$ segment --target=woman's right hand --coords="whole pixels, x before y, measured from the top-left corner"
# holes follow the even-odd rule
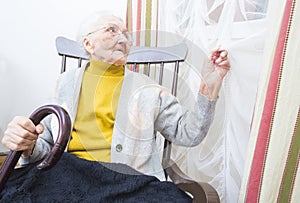
[[[8,125],[3,137],[2,142],[2,144],[11,150],[16,151],[23,151],[23,156],[26,157],[32,154],[33,148],[34,150],[35,143],[38,138],[38,135],[42,133],[44,131],[44,127],[41,123],[36,126],[34,124],[29,118],[20,116],[17,116],[13,118],[13,119]]]

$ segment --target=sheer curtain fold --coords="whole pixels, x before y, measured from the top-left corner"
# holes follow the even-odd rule
[[[251,122],[260,72],[263,64],[263,54],[267,25],[265,20],[268,1],[264,0],[161,0],[159,4],[159,14],[158,28],[161,32],[158,36],[158,45],[165,45],[176,44],[179,40],[186,41],[189,47],[189,54],[184,66],[180,71],[180,77],[185,85],[179,87],[178,96],[181,101],[188,106],[196,99],[192,92],[197,92],[201,79],[201,67],[206,56],[213,48],[220,47],[228,50],[231,63],[231,69],[224,82],[219,98],[214,121],[207,137],[199,146],[189,149],[175,147],[173,155],[175,159],[179,156],[178,161],[183,169],[192,177],[199,181],[209,182],[216,188],[223,202],[237,202],[243,174],[245,158],[247,149]],[[165,32],[169,32],[181,37],[165,37]],[[183,151],[184,156],[180,155]]]

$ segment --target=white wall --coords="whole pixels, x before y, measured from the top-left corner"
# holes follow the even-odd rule
[[[125,20],[126,10],[126,0],[84,0],[79,1],[65,0],[12,0],[1,2],[0,11],[0,94],[0,138],[2,139],[3,133],[9,121],[16,115],[20,115],[29,116],[34,109],[46,102],[51,95],[56,78],[60,71],[60,58],[57,54],[55,46],[55,38],[60,35],[75,39],[77,29],[82,19],[94,11],[103,10],[116,10]],[[0,151],[5,149],[0,143]]]

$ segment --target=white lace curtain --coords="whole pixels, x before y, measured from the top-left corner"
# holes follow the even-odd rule
[[[203,59],[212,48],[221,47],[228,50],[231,63],[231,69],[224,82],[219,99],[215,119],[209,134],[202,144],[191,149],[176,147],[173,154],[180,164],[182,169],[186,171],[189,175],[199,181],[209,182],[216,188],[223,202],[237,202],[242,179],[251,123],[259,77],[263,62],[263,51],[267,26],[265,18],[267,13],[268,0],[163,0],[158,3],[159,12],[158,39],[158,45],[174,44],[181,40],[185,40],[189,45],[189,53],[185,68],[180,69],[181,81],[178,94],[182,102],[188,106],[193,103],[195,95],[193,93],[198,91],[201,78],[200,71]]]

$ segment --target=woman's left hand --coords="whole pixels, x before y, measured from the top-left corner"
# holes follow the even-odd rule
[[[208,58],[209,59],[205,62],[201,72],[202,74],[202,80],[200,86],[200,92],[208,97],[208,98],[213,99],[217,98],[220,89],[223,81],[223,79],[226,75],[230,68],[230,64],[228,58],[228,53],[226,50],[222,49],[217,49],[213,51],[212,51]]]
[[[219,75],[222,80],[230,69],[230,63],[228,59],[228,53],[226,50],[222,49],[218,49],[213,51],[212,51],[209,58],[210,62],[213,66],[213,70],[217,72]]]

